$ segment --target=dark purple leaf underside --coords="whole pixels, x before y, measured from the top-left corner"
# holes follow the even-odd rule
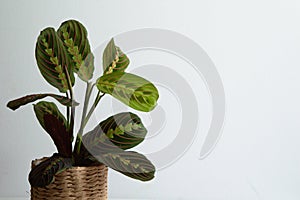
[[[49,114],[45,114],[44,117],[44,121],[45,129],[49,134],[54,142],[60,155],[64,157],[71,157],[72,153],[72,136],[70,132],[64,124],[63,121],[61,121],[56,117],[53,115]]]
[[[54,154],[53,156],[47,159],[36,166],[34,166],[29,174],[29,181],[32,187],[44,187],[48,185],[54,181],[55,179],[55,175],[60,173],[68,168],[72,167],[72,162],[71,158],[64,158],[58,155],[59,154]]]
[[[28,95],[8,102],[7,107],[8,107],[13,110],[15,110],[22,106],[27,105],[25,104],[31,103],[37,100],[42,99],[46,97],[51,97],[55,99],[63,105],[66,106],[72,106],[72,100],[66,97],[58,95],[52,94],[31,94],[33,95]],[[73,103],[73,107],[74,106],[80,105],[78,103],[74,101]]]

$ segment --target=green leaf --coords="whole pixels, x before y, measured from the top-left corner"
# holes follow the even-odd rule
[[[117,52],[116,47],[114,43],[114,39],[112,38],[104,50],[103,55],[103,71],[105,72],[106,70],[113,61],[115,60]]]
[[[94,65],[94,57],[92,53],[91,53],[87,55],[83,63],[82,62],[82,66],[79,69],[77,73],[80,79],[86,82],[92,78],[93,77]]]
[[[127,56],[123,53],[119,47],[115,46],[113,38],[112,38],[106,47],[103,54],[103,68],[104,74],[109,74],[113,72],[119,71],[120,72],[124,72],[130,62]]]
[[[95,156],[97,160],[109,167],[129,177],[142,181],[148,181],[153,179],[154,178],[155,170],[155,166],[143,155],[139,153],[132,151],[128,151],[121,150],[117,151],[109,152],[102,154],[100,154]]]
[[[72,159],[70,158],[66,158],[62,157],[57,154],[54,154],[53,156],[40,163],[36,166],[32,168],[31,172],[29,174],[29,181],[32,187],[44,187],[52,183],[55,179],[55,175],[56,175],[71,167],[72,167]]]
[[[128,73],[120,72],[116,72],[104,75],[100,77],[97,81],[97,87],[101,92],[110,94],[111,95],[125,104],[137,110],[148,112],[154,109],[156,105],[159,96],[158,91],[152,83],[145,79],[136,75]]]
[[[105,153],[110,152],[114,149],[120,148],[124,150],[134,147],[141,143],[144,139],[146,135],[147,131],[142,123],[140,118],[136,115],[132,113],[128,112],[123,112],[110,117],[103,121],[91,131],[83,136],[83,146],[81,146],[80,152],[78,157],[75,157],[77,161],[81,162],[80,165],[87,165],[93,161],[93,158],[88,151]]]
[[[83,136],[83,145],[80,154],[80,160],[84,165],[88,165],[97,163],[101,163],[129,177],[143,181],[148,181],[154,178],[155,168],[153,164],[143,155],[136,152],[130,151],[125,151],[112,143],[107,137],[101,130],[101,129],[98,125],[94,130],[90,132]]]
[[[59,154],[63,156],[64,157],[71,157],[72,153],[72,130],[69,130],[67,123],[65,118],[54,103],[42,101],[35,105],[34,106],[34,110],[37,117],[41,125],[48,134],[49,134],[57,148]]]
[[[66,92],[70,87],[74,85],[74,81],[75,81],[73,73],[71,67],[71,63],[70,59],[62,42],[54,29],[49,27],[43,30],[40,34],[37,40],[35,53],[37,64],[42,75],[46,80],[50,84],[55,87],[61,92]],[[68,82],[68,77],[68,73],[70,77],[70,86]]]
[[[76,102],[74,100],[72,104],[72,100],[66,97],[58,95],[52,94],[31,94],[33,95],[28,95],[8,102],[7,107],[11,108],[9,109],[15,110],[22,106],[35,101],[39,99],[41,99],[47,97],[51,97],[55,99],[63,105],[66,106],[71,107],[72,105],[75,106],[80,105]]]
[[[143,124],[142,123],[140,118],[136,115],[132,113],[128,112],[123,112],[125,113],[120,113],[110,117],[103,121],[98,125],[100,129],[95,129],[98,130],[102,130],[102,132],[106,135],[107,139],[119,148],[126,150],[127,149],[135,147],[143,141],[146,135],[147,131]],[[94,133],[89,133],[92,134]]]
[[[94,57],[91,51],[90,45],[87,37],[88,35],[86,28],[79,22],[75,20],[69,20],[62,23],[57,32],[67,50],[68,54],[72,61],[73,65],[73,70],[78,74],[79,78],[86,82],[92,78],[94,69]]]

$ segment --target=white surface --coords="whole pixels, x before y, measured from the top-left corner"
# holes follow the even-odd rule
[[[280,200],[284,199],[295,200],[300,199],[300,159],[299,155],[300,139],[299,129],[300,99],[300,61],[299,57],[300,51],[300,2],[296,0],[254,0],[250,1],[240,0],[199,0],[181,1],[177,0],[149,1],[134,0],[128,1],[117,0],[111,1],[32,1],[2,0],[0,8],[1,79],[0,120],[1,134],[0,157],[0,194],[6,196],[27,196],[28,187],[27,176],[31,159],[51,154],[55,150],[47,135],[43,133],[34,117],[31,105],[16,112],[9,111],[5,106],[10,99],[34,92],[47,92],[52,90],[40,76],[33,57],[35,40],[41,28],[51,25],[57,27],[64,19],[75,18],[83,22],[89,30],[91,43],[94,47],[115,34],[129,30],[145,27],[155,27],[173,30],[186,35],[194,40],[205,49],[216,65],[224,83],[227,100],[227,113],[223,136],[212,155],[203,161],[198,159],[204,135],[200,134],[186,155],[170,167],[158,172],[154,181],[144,184],[126,178],[114,172],[110,172],[109,180],[111,197],[121,197],[126,196],[134,198],[166,199],[170,198],[183,199],[230,200]],[[205,104],[200,115],[209,116],[211,112],[205,112]],[[160,142],[167,144],[171,141],[167,138]],[[204,90],[199,96],[200,99],[207,94]]]

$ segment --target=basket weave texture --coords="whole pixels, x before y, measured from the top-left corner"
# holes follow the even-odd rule
[[[55,176],[55,181],[49,185],[43,188],[37,187],[31,187],[31,200],[86,200],[107,200],[107,174],[108,170],[105,165],[97,165],[99,166],[79,167],[74,167],[70,168]],[[34,167],[34,160],[32,164]]]

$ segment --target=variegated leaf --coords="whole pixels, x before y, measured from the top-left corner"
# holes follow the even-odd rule
[[[67,123],[65,118],[54,103],[50,102],[42,101],[35,105],[34,106],[34,110],[37,117],[41,125],[48,134],[49,134],[57,148],[59,154],[63,156],[64,157],[71,157],[72,153],[72,130],[69,130]]]
[[[119,148],[126,150],[127,149],[135,147],[143,141],[146,135],[147,131],[143,124],[142,123],[140,118],[136,115],[132,113],[128,112],[124,112],[112,116],[103,121],[99,124],[99,126],[104,134],[107,136],[107,139]]]
[[[7,107],[8,107],[13,110],[15,110],[22,106],[35,101],[39,99],[41,99],[47,97],[51,97],[55,99],[63,105],[68,107],[80,105],[78,103],[74,101],[72,103],[72,100],[66,97],[58,95],[52,94],[31,94],[33,95],[28,95],[8,102]]]
[[[97,81],[97,86],[100,91],[104,93],[108,93],[125,104],[137,110],[148,112],[154,109],[156,105],[159,96],[158,91],[152,83],[145,79],[136,75],[128,73],[120,72],[116,72],[104,75],[100,77]]]
[[[119,71],[120,72],[124,72],[130,62],[127,56],[123,53],[119,47],[115,46],[114,40],[112,39],[111,39],[104,51],[103,56],[103,68],[104,74],[109,74],[113,72]]]
[[[125,151],[112,143],[107,137],[106,135],[102,133],[101,129],[98,125],[97,128],[83,136],[83,147],[80,155],[81,159],[80,159],[83,164],[86,165],[93,163],[101,163],[129,177],[143,181],[148,181],[154,178],[155,168],[153,164],[143,155],[136,152],[130,151]]]
[[[54,29],[49,27],[41,31],[36,44],[35,57],[36,55],[37,64],[41,73],[48,83],[57,88],[61,92],[65,92],[73,85],[75,80],[71,67],[71,63],[70,59],[62,42]],[[68,73],[70,77],[70,84],[69,86],[68,79]]]
[[[107,166],[131,178],[133,178],[142,181],[149,181],[153,179],[154,178],[155,170],[155,166],[143,155],[139,153],[132,151],[128,151],[120,150],[118,151],[108,152],[100,155],[96,155],[95,158]]]
[[[62,23],[57,32],[59,36],[63,42],[72,61],[73,65],[73,69],[83,81],[87,81],[91,79],[93,75],[94,67],[94,57],[91,50],[87,36],[88,34],[86,28],[79,22],[75,20],[69,20]]]
[[[36,166],[34,166],[29,174],[29,181],[32,187],[44,187],[52,183],[55,179],[55,175],[56,175],[71,167],[72,167],[72,159],[70,158],[66,158],[62,157],[55,153],[52,157],[48,158],[40,163]]]
[[[116,149],[120,148],[124,150],[134,147],[141,143],[144,139],[146,135],[147,131],[142,123],[140,118],[136,115],[132,113],[128,112],[123,112],[110,117],[103,121],[91,131],[83,136],[83,145],[81,147],[79,155],[76,160],[80,160],[77,162],[82,162],[81,165],[86,164],[91,162],[92,157],[89,152],[93,152],[97,154],[101,154],[114,151]]]

